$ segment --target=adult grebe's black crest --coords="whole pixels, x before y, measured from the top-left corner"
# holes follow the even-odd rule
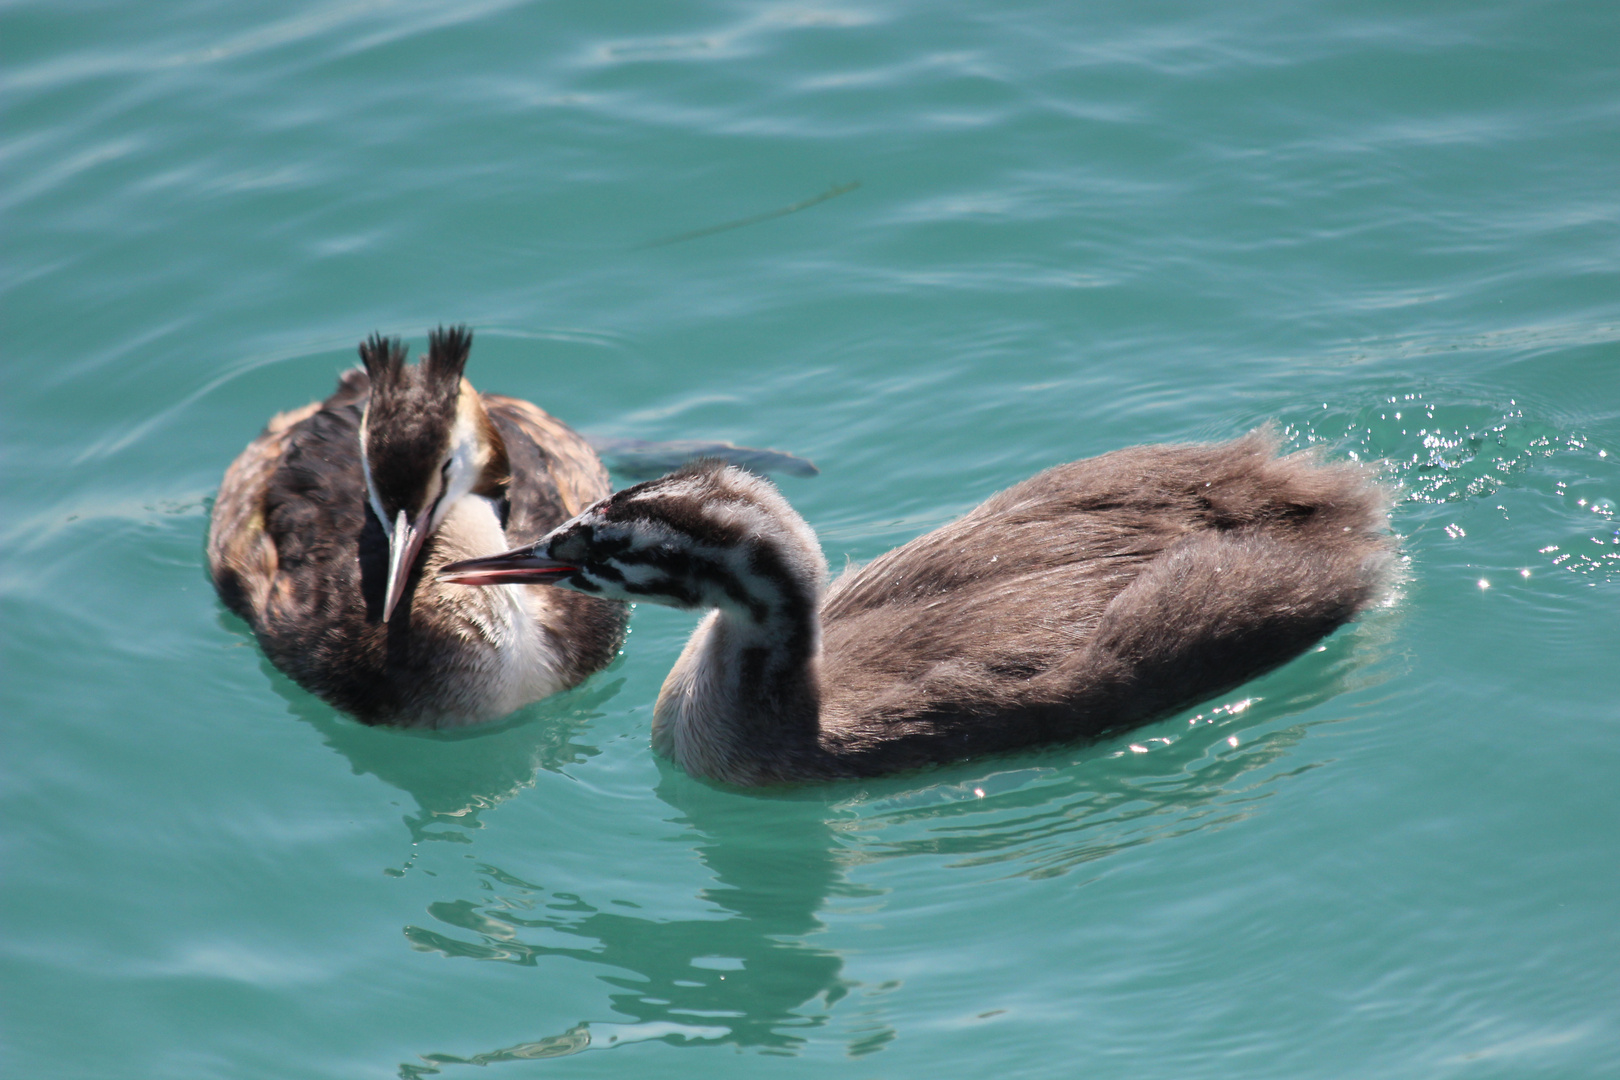
[[[664,685],[654,713],[654,745],[694,773],[743,785],[879,773],[1048,742],[1088,737],[1145,722],[1233,687],[1296,656],[1375,601],[1389,587],[1396,548],[1385,523],[1385,496],[1356,465],[1324,465],[1310,451],[1279,458],[1274,437],[1258,432],[1219,446],[1143,446],[1053,468],[988,500],[967,515],[826,584],[826,564],[813,532],[769,483],[734,468],[702,464],[617,492],[526,548],[446,566],[441,579],[465,584],[548,583],[589,595],[709,610]]]
[[[477,392],[463,377],[473,335],[464,327],[431,333],[427,356],[410,366],[402,342],[373,335],[359,347],[364,369],[348,371],[328,400],[277,416],[228,469],[212,514],[208,553],[212,577],[225,603],[250,623],[271,661],[308,689],[366,722],[436,727],[488,720],[574,684],[612,659],[622,638],[627,614],[622,604],[537,587],[482,594],[437,583],[434,572],[448,562],[535,539],[610,491],[606,472],[582,437],[529,402]]]

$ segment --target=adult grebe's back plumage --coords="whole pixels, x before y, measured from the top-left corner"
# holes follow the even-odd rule
[[[998,494],[962,518],[842,576],[827,589],[825,563],[813,533],[768,483],[726,467],[695,467],[619,492],[525,549],[445,567],[446,579],[478,584],[543,580],[592,594],[710,609],[666,682],[655,713],[655,744],[692,772],[745,785],[876,773],[1055,741],[1088,737],[1147,721],[1227,690],[1297,655],[1375,601],[1389,581],[1395,548],[1384,519],[1385,497],[1357,465],[1323,465],[1310,452],[1278,458],[1274,438],[1258,432],[1218,446],[1143,446],[1057,467]]]
[[[533,587],[483,595],[437,583],[434,573],[447,562],[539,537],[610,491],[607,474],[584,439],[534,405],[514,398],[480,394],[462,377],[472,334],[460,328],[431,334],[429,354],[413,367],[399,342],[374,335],[359,348],[365,369],[347,371],[329,399],[275,417],[228,469],[214,507],[208,545],[209,570],[226,605],[249,622],[270,660],[302,686],[365,722],[436,727],[489,720],[575,684],[613,659],[628,617],[621,603]]]

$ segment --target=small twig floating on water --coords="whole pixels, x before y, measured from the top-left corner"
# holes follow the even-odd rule
[[[700,238],[721,232],[754,224],[800,211],[849,192],[861,186],[861,182],[857,180],[846,184],[836,185],[813,197],[778,209],[684,233],[647,242],[636,246],[635,250],[644,250]]]

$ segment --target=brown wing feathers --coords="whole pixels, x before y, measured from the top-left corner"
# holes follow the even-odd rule
[[[1264,431],[1218,446],[1141,447],[1057,467],[991,498],[964,518],[893,551],[836,583],[825,605],[824,710],[858,771],[883,771],[921,762],[1095,734],[1145,721],[1229,689],[1291,659],[1374,601],[1391,579],[1395,548],[1384,526],[1385,497],[1355,465],[1323,466],[1311,452],[1275,458],[1275,437]]]

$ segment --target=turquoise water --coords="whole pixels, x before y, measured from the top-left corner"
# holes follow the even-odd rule
[[[729,1077],[1593,1077],[1620,1062],[1620,786],[1620,11],[1611,3],[1383,4],[555,3],[309,0],[291,5],[11,3],[2,8],[0,522],[4,819],[0,1072],[54,1078]],[[1271,419],[1291,443],[1389,462],[1411,574],[1402,598],[1255,685],[1122,738],[857,784],[743,795],[695,782],[648,751],[649,706],[693,619],[642,606],[621,659],[580,688],[473,735],[405,734],[359,728],[270,669],[201,570],[208,501],[225,466],[271,413],[326,394],[361,336],[466,320],[479,334],[469,372],[479,388],[530,397],[586,432],[645,438],[724,438],[808,455],[822,475],[781,481],[837,563],[870,558],[1047,465],[1145,441],[1223,439]]]

